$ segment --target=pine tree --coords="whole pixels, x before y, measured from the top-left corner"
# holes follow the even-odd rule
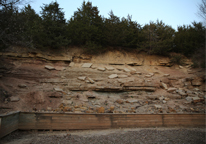
[[[142,37],[141,48],[145,49],[149,54],[157,54],[164,55],[166,54],[173,49],[173,44],[174,34],[175,30],[171,27],[167,25],[165,25],[162,21],[158,21],[158,19],[156,23],[152,22],[149,23],[151,24],[147,24],[143,27],[142,32]]]
[[[54,49],[61,48],[59,47],[67,46],[69,42],[67,38],[66,37],[66,21],[64,17],[64,13],[62,10],[62,8],[59,8],[59,4],[57,2],[53,2],[48,5],[46,3],[42,8],[41,14],[42,22],[42,30],[40,34],[40,44],[44,47],[50,47]]]
[[[81,8],[77,8],[79,9],[75,12],[74,13],[73,17],[69,20],[68,29],[68,34],[72,41],[72,44],[81,45],[86,45],[90,43],[97,44],[101,44],[102,34],[102,29],[103,21],[100,15],[99,14],[98,8],[93,6],[91,2],[87,2],[86,4],[85,0],[82,4]]]

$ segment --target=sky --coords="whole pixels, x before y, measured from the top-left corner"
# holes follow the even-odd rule
[[[166,24],[172,26],[176,31],[178,26],[182,26],[183,24],[188,25],[192,23],[194,21],[198,22],[202,22],[203,21],[198,15],[198,6],[201,2],[201,0],[89,0],[91,2],[93,6],[97,6],[99,11],[100,11],[100,15],[104,16],[105,18],[109,17],[108,13],[112,10],[114,14],[115,15],[121,18],[123,17],[127,17],[128,14],[132,16],[132,20],[137,22],[142,25],[148,24],[151,21],[156,22],[157,19],[162,21]],[[65,13],[65,18],[68,20],[72,17],[74,13],[74,12],[78,10],[76,9],[81,7],[83,0],[56,0],[59,4],[60,8],[62,8]],[[40,13],[41,9],[40,7],[44,4],[48,4],[52,2],[52,0],[32,0],[30,3],[31,7],[38,13]],[[88,0],[85,0],[87,2]]]

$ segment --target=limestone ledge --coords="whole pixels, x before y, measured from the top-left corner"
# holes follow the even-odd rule
[[[72,61],[72,56],[56,56],[46,55],[38,53],[37,54],[27,53],[20,53],[22,54],[18,53],[2,53],[1,51],[0,55],[9,57],[20,58],[39,58],[51,61],[68,61],[68,62]]]

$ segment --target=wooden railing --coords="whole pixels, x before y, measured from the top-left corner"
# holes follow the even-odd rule
[[[15,113],[4,115],[0,115],[0,121],[1,119],[0,128],[0,138],[18,129],[25,130],[77,130],[96,129],[121,128],[150,127],[175,127],[173,126],[182,127],[205,127],[205,114],[82,114],[60,113],[44,113],[22,112]]]

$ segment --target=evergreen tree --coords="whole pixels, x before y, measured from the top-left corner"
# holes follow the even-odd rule
[[[168,52],[172,50],[173,46],[173,42],[175,30],[171,27],[167,25],[165,25],[162,21],[158,21],[158,19],[156,23],[152,22],[149,23],[151,24],[147,24],[143,27],[142,31],[142,35],[141,48],[145,49],[148,53],[153,54],[159,54],[164,55],[168,53]]]
[[[205,45],[205,27],[200,23],[193,22],[192,25],[186,26],[185,25],[181,26],[178,27],[178,31],[175,33],[175,37],[174,41],[175,45],[174,51],[177,52],[181,53],[185,55],[190,56],[195,53],[198,49],[204,47]]]
[[[0,29],[0,49],[3,49],[11,45],[21,45],[26,46],[24,41],[24,37],[22,35],[24,31],[23,32],[22,26],[23,22],[21,18],[20,16],[19,18],[18,4],[23,3],[24,0],[1,0],[0,3],[0,24],[1,22]]]
[[[120,18],[114,15],[113,11],[111,10],[109,13],[109,18],[105,20],[104,36],[105,36],[106,41],[106,45],[111,46],[118,46],[122,45],[120,44],[122,39],[121,38],[121,33],[120,35],[122,28],[120,28]]]
[[[35,10],[30,7],[32,6],[28,5],[26,6],[22,9],[20,14],[19,15],[19,16],[23,22],[22,25],[22,30],[25,32],[21,35],[24,37],[25,43],[26,45],[27,43],[27,47],[32,47],[32,48],[36,47],[36,45],[39,41],[39,33],[42,27],[41,24],[41,19],[38,14],[36,14]]]
[[[39,43],[44,47],[50,47],[54,49],[65,46],[67,46],[69,42],[67,38],[66,37],[66,24],[64,16],[64,11],[63,13],[62,8],[59,8],[59,4],[57,2],[53,2],[48,5],[46,3],[42,8],[41,14],[42,22],[42,31],[39,33],[40,35]]]
[[[75,12],[74,11],[74,16],[69,20],[68,29],[68,37],[70,37],[73,45],[86,45],[90,43],[97,44],[101,44],[102,34],[102,29],[103,21],[100,15],[97,7],[93,7],[91,2],[87,2],[87,3],[84,1],[81,7]]]

